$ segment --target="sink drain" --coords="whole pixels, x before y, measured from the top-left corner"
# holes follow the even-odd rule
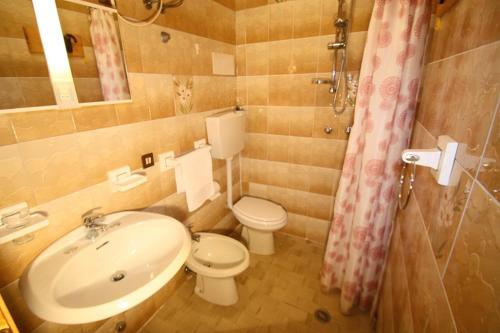
[[[315,319],[322,323],[327,323],[331,320],[331,316],[327,310],[323,309],[317,309],[314,313]]]
[[[112,282],[116,282],[120,281],[125,278],[126,274],[126,272],[124,271],[118,271],[112,275],[110,279]]]

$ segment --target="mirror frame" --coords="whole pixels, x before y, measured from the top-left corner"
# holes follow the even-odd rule
[[[56,4],[56,0],[32,0],[34,11],[48,69],[53,92],[56,101],[56,105],[17,108],[0,110],[0,114],[37,111],[70,109],[91,106],[131,103],[132,99],[123,100],[80,103],[77,96],[73,77],[69,63],[69,59],[66,50],[61,25]],[[102,9],[113,13],[117,13],[116,9],[82,0],[63,0],[65,1],[89,7]],[[128,74],[125,58],[125,54],[123,54],[126,73]]]

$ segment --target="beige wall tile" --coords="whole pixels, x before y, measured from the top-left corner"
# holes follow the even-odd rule
[[[245,157],[257,159],[266,159],[267,155],[267,136],[262,134],[250,134],[250,133],[246,135],[245,147],[243,153]]]
[[[285,227],[279,231],[284,233],[289,234],[303,238],[305,238],[306,232],[306,227],[308,218],[304,216],[289,213],[288,215],[288,219],[287,223]]]
[[[44,77],[19,77],[18,80],[24,99],[25,105],[27,107],[56,105],[53,90],[49,79]],[[80,79],[75,79],[75,87],[77,85]]]
[[[27,202],[31,207],[36,203],[35,196],[26,170],[24,166],[23,160],[19,152],[17,145],[8,145],[0,147],[0,157],[1,175],[0,180],[3,184],[0,188],[0,202],[2,207],[15,204],[23,201]]]
[[[245,10],[246,32],[246,43],[254,43],[259,42],[268,41],[269,37],[269,10],[268,6],[261,6]]]
[[[246,114],[246,131],[252,133],[267,133],[267,109],[263,108],[259,108],[249,107]]]
[[[6,115],[0,115],[0,146],[14,144],[17,140],[14,132],[12,123],[8,116]]]
[[[86,170],[82,167],[83,159],[77,141],[76,135],[65,135],[46,139],[27,142],[19,144],[20,155],[24,163],[26,170],[27,178],[34,191],[36,199],[39,204],[56,198],[75,191],[82,188],[86,181]]]
[[[310,108],[298,108],[296,109],[289,109],[287,113],[287,117],[289,118],[290,126],[290,135],[295,136],[309,137],[312,136],[314,121],[314,110]]]
[[[269,72],[269,43],[256,43],[252,44],[246,44],[246,71],[247,75],[267,75]]]
[[[424,223],[428,229],[429,236],[437,263],[442,274],[450,253],[471,188],[472,184],[472,179],[460,165],[455,165],[453,172],[453,176],[454,182],[451,186],[445,187],[438,185],[434,177],[427,168],[418,168],[416,177],[418,177],[420,186],[416,187],[414,191],[424,219]],[[437,143],[435,139],[427,133],[418,121],[414,128],[412,148],[430,148],[435,147]]]
[[[317,72],[318,62],[318,51],[319,39],[316,37],[309,38],[297,38],[293,40],[292,60],[293,66],[293,73],[313,73]]]
[[[237,76],[247,75],[246,74],[246,46],[244,45],[240,45],[236,46],[236,72]]]
[[[302,191],[309,191],[310,187],[310,178],[311,170],[310,166],[289,164],[288,169],[289,175],[287,187],[291,189]]]
[[[236,79],[236,99],[237,105],[244,105],[249,104],[247,100],[247,77],[245,76],[238,76]],[[266,95],[266,99],[267,101],[267,97]]]
[[[497,43],[453,57],[444,61],[428,65],[426,70],[418,119],[435,138],[445,132],[463,145],[459,152],[458,161],[473,174],[477,168],[478,164],[473,162],[480,155],[483,150],[489,126],[492,121],[496,102],[496,97],[500,88],[500,84],[496,54],[500,47]]]
[[[493,123],[489,139],[480,165],[478,178],[481,182],[496,199],[496,200],[500,201],[500,184],[500,177],[498,164],[500,160],[500,115],[497,108],[496,117]]]
[[[311,84],[312,79],[314,75],[307,74],[303,75],[277,75],[269,77],[269,105],[286,106],[315,106],[315,85]],[[293,94],[289,93],[293,90]]]
[[[77,130],[80,131],[84,131],[107,127],[115,126],[118,125],[118,120],[115,109],[115,105],[104,105],[106,106],[85,107],[72,110],[74,122]]]
[[[0,83],[2,87],[2,90],[0,90],[0,109],[9,109],[21,107],[25,107],[25,103],[23,94],[17,78],[5,77],[0,77]]]
[[[308,207],[309,193],[304,191],[298,191],[293,189],[288,191],[288,203],[287,208],[289,212],[302,215],[307,216],[308,212]]]
[[[85,184],[86,186],[106,181],[108,171],[127,165],[129,160],[127,154],[127,148],[123,146],[122,138],[120,134],[120,127],[111,127],[92,131],[87,131],[77,134],[78,145],[83,157],[81,167],[87,170]]]
[[[411,305],[414,327],[414,332],[420,332],[426,329],[430,331],[443,332],[455,332],[454,321],[448,303],[445,291],[442,284],[441,279],[427,235],[421,214],[417,205],[414,197],[412,197],[409,205],[404,212],[402,212],[401,218],[398,222],[401,228],[401,235],[404,253],[405,263],[408,279],[408,288],[411,301]]]
[[[314,242],[324,245],[326,242],[329,228],[330,224],[329,222],[321,219],[313,218],[309,218],[306,225],[306,238]]]
[[[142,72],[142,62],[140,45],[139,32],[140,28],[127,24],[120,20],[119,21],[119,26],[123,49],[126,66],[128,72]]]
[[[133,102],[124,104],[119,104],[115,105],[115,109],[117,114],[118,120],[120,124],[126,124],[130,123],[143,121],[150,120],[149,106],[148,106],[146,98],[145,82],[143,74],[129,73],[129,84]]]
[[[235,15],[235,21],[236,25],[235,30],[235,34],[236,44],[238,45],[247,43],[246,42],[246,26],[247,22],[246,11],[237,11]]]
[[[289,166],[287,163],[275,162],[270,162],[268,168],[269,175],[268,180],[268,184],[274,186],[282,187],[286,187],[289,182],[289,177],[293,176],[289,172]]]
[[[338,183],[340,176],[340,171],[331,169],[311,167],[309,173],[310,191],[315,193],[327,195],[336,195],[333,192],[334,186]]]
[[[249,178],[250,182],[253,182],[263,184],[268,184],[268,165],[269,165],[267,161],[264,161],[253,159],[251,160],[250,161],[250,169]]]
[[[268,105],[269,86],[270,82],[268,77],[262,77],[246,77],[247,89],[247,103],[250,105]]]
[[[269,74],[282,74],[293,73],[295,72],[294,63],[292,59],[293,40],[283,40],[281,41],[269,42]]]
[[[352,126],[353,122],[354,114],[354,110],[350,109],[346,109],[342,115],[338,116],[333,112],[332,108],[316,108],[314,111],[314,127],[312,136],[319,138],[332,139],[347,140],[349,136],[346,130],[348,126]],[[324,132],[324,127],[331,127],[333,131],[329,134]]]
[[[289,142],[288,155],[289,153],[288,159],[290,163],[307,165],[311,164],[312,154],[312,149],[311,149],[313,142],[311,139],[298,137],[290,137]]]
[[[315,36],[319,35],[320,28],[321,5],[320,1],[296,0],[294,3],[294,16],[293,37],[296,38],[304,37]]]
[[[483,0],[478,3],[463,2],[454,7],[441,18],[441,28],[433,33],[433,37],[429,47],[429,60],[432,61],[440,59],[489,43],[500,40],[500,35],[499,30],[497,25],[499,8],[499,3]]]
[[[496,244],[499,236],[498,222],[500,218],[500,207],[494,198],[490,196],[479,186],[474,186],[470,202],[466,210],[463,222],[447,269],[445,273],[444,283],[459,332],[482,332],[493,331],[500,326],[500,317],[496,309],[499,301],[496,295],[500,289],[498,265],[499,250]]]
[[[288,136],[269,135],[267,139],[267,153],[268,151],[267,159],[273,161],[283,162],[287,162],[288,160],[289,138]]]
[[[269,40],[281,40],[288,39],[292,38],[293,32],[293,8],[294,4],[293,1],[287,1],[285,2],[277,3],[269,5],[270,14],[269,29]]]
[[[19,142],[22,142],[50,137],[67,134],[75,132],[75,128],[71,111],[64,110],[60,111],[53,110],[49,111],[34,112],[22,113],[15,113],[8,115],[13,125]]]
[[[175,115],[174,104],[173,102],[174,96],[172,76],[168,75],[145,75],[144,79],[147,101],[151,114],[151,119],[155,119],[167,117],[171,117]]]
[[[311,145],[311,164],[315,166],[337,169],[342,169],[342,166],[346,148],[348,142],[340,140],[331,140],[315,139]]]
[[[290,131],[290,117],[287,115],[291,112],[289,110],[281,108],[268,108],[267,113],[267,134],[285,135],[289,135]]]

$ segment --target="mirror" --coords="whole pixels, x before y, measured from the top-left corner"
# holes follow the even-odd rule
[[[56,108],[56,102],[52,88],[47,64],[40,39],[34,12],[32,0],[0,0],[0,110],[33,107],[52,106]]]
[[[57,9],[77,95],[79,103],[87,103],[107,101],[122,101],[131,99],[125,64],[124,54],[119,33],[118,18],[115,9],[96,4],[93,0],[86,5],[81,5],[82,1],[56,0]]]

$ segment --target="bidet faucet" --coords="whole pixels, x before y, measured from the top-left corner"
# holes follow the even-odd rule
[[[187,226],[190,232],[191,236],[191,238],[193,241],[200,242],[200,236],[202,235],[193,232],[192,230],[193,226],[193,225],[191,224]]]

